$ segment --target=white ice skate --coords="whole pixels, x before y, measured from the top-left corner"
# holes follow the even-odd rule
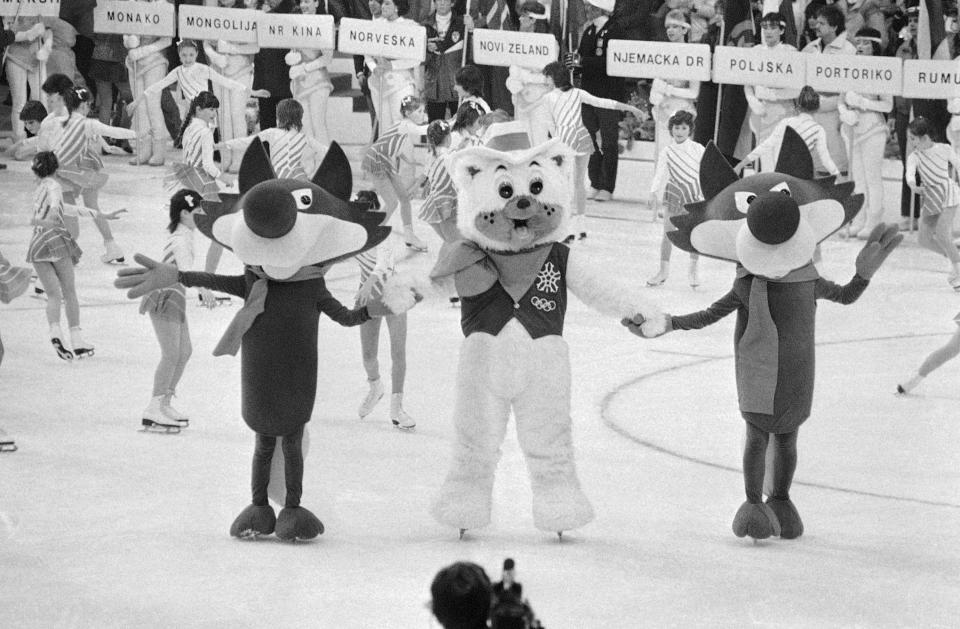
[[[175,434],[180,432],[181,427],[179,423],[164,413],[163,404],[163,396],[154,396],[142,415],[142,425],[145,431],[150,431]]]
[[[105,249],[105,253],[101,255],[101,261],[106,264],[114,263],[119,264],[123,264],[125,260],[123,251],[114,240],[109,240],[104,242]]]
[[[416,426],[416,422],[402,409],[402,393],[394,393],[391,397],[391,404],[390,415],[392,424],[396,427],[403,430],[410,430]]]
[[[13,452],[17,450],[17,447],[14,439],[10,437],[6,436],[0,436],[0,453],[5,452]]]
[[[189,426],[189,417],[171,405],[171,401],[175,394],[172,391],[163,396],[161,407],[162,412],[169,418],[177,422],[180,426],[184,428]]]
[[[359,417],[362,419],[371,413],[380,400],[382,399],[385,393],[381,379],[378,378],[377,380],[369,381],[369,391],[358,409]]]

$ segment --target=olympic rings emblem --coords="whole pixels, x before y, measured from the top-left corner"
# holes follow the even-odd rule
[[[556,302],[552,300],[545,299],[538,296],[533,296],[531,299],[531,304],[539,310],[546,312],[550,312],[556,309]]]

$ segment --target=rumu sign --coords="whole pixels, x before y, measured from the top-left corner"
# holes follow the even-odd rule
[[[127,34],[168,37],[175,35],[176,27],[174,5],[167,2],[140,2],[129,0],[98,0],[97,5],[94,9],[94,31],[98,33]]]
[[[211,40],[221,40],[244,43],[258,43],[257,25],[264,13],[253,10],[187,5],[180,5],[178,19],[180,37],[186,39]]]
[[[960,59],[953,60],[908,60],[904,62],[903,73],[903,86],[902,95],[908,98],[945,99],[960,97]]]
[[[546,34],[484,29],[477,29],[472,32],[474,62],[481,65],[500,66],[508,66],[513,65],[532,68],[541,68],[558,59],[558,48],[556,40],[552,35]]]
[[[607,54],[607,73],[612,76],[643,78],[682,79],[698,81],[708,81],[711,77],[711,63],[709,46],[704,44],[687,44],[626,40],[609,40]]]
[[[394,59],[406,59],[424,61],[426,54],[426,32],[424,27],[412,22],[395,23],[386,21],[375,21],[350,18],[342,18],[338,38],[338,50],[345,53],[384,57]]]

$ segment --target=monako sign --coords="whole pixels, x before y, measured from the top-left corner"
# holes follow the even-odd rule
[[[546,34],[484,29],[477,29],[472,32],[474,62],[481,65],[500,66],[509,66],[513,65],[532,68],[541,68],[558,59],[558,49],[556,40],[552,35]]]
[[[220,40],[243,43],[258,43],[257,25],[264,13],[254,10],[187,5],[181,5],[178,10],[179,36],[184,39],[211,40]]]
[[[709,46],[704,44],[687,44],[624,40],[610,40],[607,53],[607,73],[612,76],[643,78],[682,79],[701,81],[708,81],[711,77],[711,63]]]
[[[895,95],[900,93],[902,81],[902,62],[901,58],[858,55],[808,55],[806,62],[806,84],[819,91],[830,93],[853,91],[858,93]]]
[[[294,14],[264,13],[259,17],[258,32],[259,44],[261,48],[324,49],[332,50],[335,46],[335,38],[334,19],[332,15],[304,15]]]
[[[714,55],[713,80],[718,83],[744,85],[756,85],[770,87],[799,87],[805,84],[805,65],[808,57],[814,56],[792,51],[766,51],[759,47],[749,48],[741,48],[733,46],[717,46]]]
[[[904,62],[903,73],[903,86],[902,95],[908,98],[943,99],[949,99],[960,97],[960,59],[953,60],[908,60]]]
[[[59,16],[60,8],[60,0],[0,0],[0,16],[5,17],[11,17],[19,15],[23,17],[34,16],[46,16],[55,17]]]
[[[94,31],[98,33],[127,34],[168,37],[175,35],[176,27],[174,5],[167,2],[142,2],[130,0],[98,0],[97,5],[94,9]]]
[[[383,20],[374,21],[351,18],[342,18],[340,25],[337,50],[345,53],[384,57],[392,59],[405,59],[423,61],[426,55],[426,32],[424,27],[415,23],[407,22],[396,23]]]

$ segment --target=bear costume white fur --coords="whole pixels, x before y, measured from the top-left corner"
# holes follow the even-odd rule
[[[557,242],[566,234],[573,191],[573,152],[557,139],[528,150],[503,152],[483,147],[467,148],[450,156],[449,171],[458,190],[458,228],[464,240],[444,246],[430,278],[436,282],[452,276],[461,301],[461,324],[466,337],[460,350],[454,415],[455,437],[451,467],[431,512],[439,522],[465,531],[490,524],[494,475],[511,410],[532,483],[534,524],[538,529],[560,533],[586,525],[594,518],[593,508],[581,489],[575,467],[570,410],[571,369],[567,344],[562,336],[567,288],[590,307],[617,318],[643,319],[650,330],[661,329],[664,318],[656,307],[640,296],[637,283],[620,280],[613,269],[591,265],[586,253]]]

